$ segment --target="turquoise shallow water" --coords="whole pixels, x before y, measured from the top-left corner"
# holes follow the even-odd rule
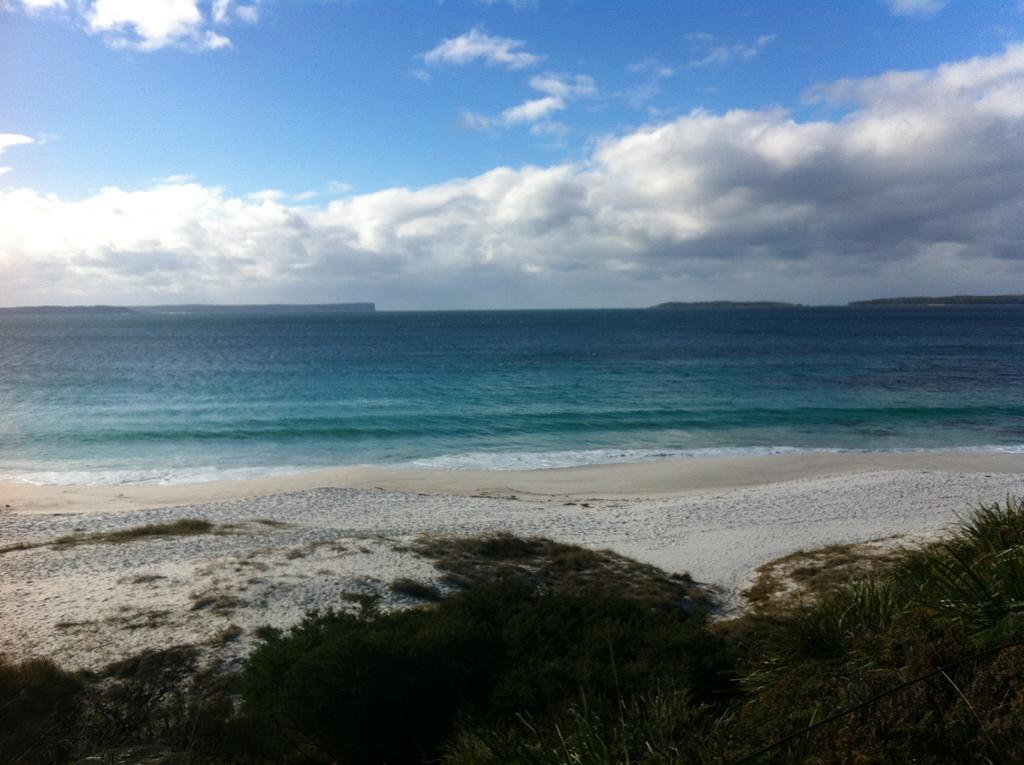
[[[347,464],[400,463],[453,468],[526,468],[684,456],[805,450],[901,450],[965,448],[1024,452],[1024,308],[962,307],[954,308],[850,308],[648,311],[644,310],[402,313],[307,315],[0,316],[0,478],[65,483],[179,482]]]

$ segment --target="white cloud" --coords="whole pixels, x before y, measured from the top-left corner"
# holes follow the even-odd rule
[[[468,110],[463,110],[460,115],[460,124],[464,127],[473,130],[479,130],[484,131],[494,129],[500,125],[499,119]]]
[[[634,74],[647,75],[646,81],[628,88],[616,94],[619,97],[623,98],[634,108],[639,108],[643,106],[661,92],[661,81],[677,75],[675,69],[662,63],[657,56],[648,56],[641,60],[627,66],[625,70]]]
[[[287,194],[281,190],[271,189],[267,189],[247,194],[247,198],[257,202],[276,202],[287,198]]]
[[[203,17],[196,0],[154,0],[150,2],[139,2],[135,0],[95,0],[86,16],[88,28],[91,32],[109,34],[115,47],[130,46],[145,50],[155,50],[181,40],[200,41]]]
[[[564,123],[549,119],[545,119],[531,124],[529,131],[532,135],[552,137],[563,137],[571,131],[568,125]]]
[[[349,182],[335,180],[329,182],[326,186],[327,193],[334,195],[341,195],[346,194],[354,188]]]
[[[211,14],[214,23],[224,23],[228,20],[231,4],[231,0],[213,0]]]
[[[491,6],[505,3],[516,10],[520,10],[536,8],[538,4],[538,0],[479,0],[485,5]]]
[[[567,101],[573,99],[594,96],[598,93],[595,80],[587,75],[578,75],[572,76],[561,73],[549,72],[530,78],[529,84],[531,88],[546,95],[540,98],[529,99],[520,104],[506,109],[496,117],[491,117],[472,112],[464,112],[462,116],[462,124],[470,129],[490,130],[546,120],[552,113],[567,109]],[[547,122],[543,125],[534,124],[530,131],[537,134],[564,132],[565,126],[558,123]]]
[[[432,76],[429,71],[424,69],[418,68],[409,71],[409,75],[423,82],[431,80]]]
[[[1024,47],[1014,44],[1003,53],[924,70],[822,84],[808,97],[847,103],[842,118],[801,122],[784,108],[699,112],[604,140],[584,159],[546,167],[498,168],[480,175],[416,189],[399,187],[302,206],[281,200],[239,198],[194,181],[160,182],[138,191],[109,188],[77,201],[24,188],[0,189],[0,304],[39,302],[146,302],[371,299],[392,307],[591,305],[624,305],[706,297],[770,297],[816,302],[904,292],[1003,292],[1024,281]]]
[[[776,39],[776,35],[761,35],[752,42],[727,45],[711,45],[706,33],[698,33],[694,35],[688,35],[689,39],[697,41],[703,49],[702,54],[689,62],[688,67],[693,68],[715,65],[722,65],[735,62],[748,62],[756,57],[772,42]]]
[[[445,39],[434,48],[421,56],[426,63],[433,65],[447,64],[452,65],[466,65],[480,60],[490,66],[501,66],[511,70],[522,69],[539,63],[544,57],[526,52],[524,41],[488,35],[481,28],[477,27],[457,37]]]
[[[34,139],[24,135],[13,133],[0,133],[0,155],[9,147],[25,144],[33,143]]]
[[[659,79],[671,77],[675,75],[675,69],[664,64],[655,56],[647,56],[647,57],[626,67],[627,71],[637,74],[649,74],[655,78]]]
[[[15,146],[34,143],[34,139],[24,135],[12,133],[0,133],[0,155],[3,155],[6,149]],[[8,166],[0,166],[0,175],[4,175],[13,169]]]
[[[532,78],[529,82],[530,87],[540,92],[563,99],[593,96],[597,94],[597,88],[595,80],[587,75],[579,75],[571,76],[560,73],[549,72]]]
[[[249,24],[254,24],[258,22],[261,16],[261,12],[258,5],[248,5],[246,6],[239,6],[235,8],[235,14],[238,19]]]
[[[501,116],[502,124],[513,125],[525,122],[534,122],[549,115],[551,112],[565,109],[565,103],[563,99],[557,96],[546,96],[541,98],[529,100],[517,106],[504,110]]]
[[[947,4],[947,0],[884,0],[894,15],[915,16],[930,16],[935,14],[942,10]]]
[[[20,7],[31,14],[46,10],[60,11],[62,17],[82,26],[88,33],[102,35],[112,47],[151,51],[171,46],[197,51],[229,48],[232,40],[212,28],[235,22],[255,23],[260,17],[260,0],[240,4],[235,0],[76,0],[70,3],[65,0],[17,0]]]
[[[58,9],[66,8],[66,0],[20,0],[21,4],[28,12],[32,13],[45,10]]]
[[[240,4],[235,0],[213,0],[211,7],[211,19],[216,24],[226,24],[236,20],[253,25],[259,20],[261,15],[260,0],[254,0],[247,4]]]

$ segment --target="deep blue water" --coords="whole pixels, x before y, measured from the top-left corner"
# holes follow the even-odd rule
[[[1024,451],[1024,308],[964,307],[960,308],[848,308],[645,311],[641,310],[393,313],[312,315],[153,315],[0,317],[0,476],[50,482],[187,481],[260,472],[361,463],[406,463],[450,467],[527,467],[645,459],[661,456],[810,449],[939,449],[956,447]]]

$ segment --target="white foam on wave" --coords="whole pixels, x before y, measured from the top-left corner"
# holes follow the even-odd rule
[[[482,451],[448,454],[411,460],[400,463],[404,467],[447,470],[490,470],[509,471],[577,467],[589,465],[646,462],[671,459],[759,456],[822,453],[941,453],[954,452],[1024,454],[1024,444],[923,448],[860,449],[850,448],[819,448],[784,446],[715,447],[685,449],[601,449],[519,452]],[[22,483],[33,485],[68,485],[91,486],[120,485],[178,485],[292,474],[344,465],[282,465],[233,467],[201,466],[193,467],[110,469],[89,468],[58,470],[38,468],[25,464],[0,467],[0,482]]]
[[[239,480],[276,475],[301,473],[311,468],[296,466],[261,466],[226,468],[211,466],[201,466],[188,468],[158,469],[116,469],[38,470],[26,469],[0,473],[0,482],[22,483],[32,485],[66,485],[89,486],[131,485],[168,485],[200,483],[227,480]]]
[[[821,448],[783,446],[717,447],[686,449],[604,449],[539,452],[475,452],[454,454],[414,460],[406,464],[416,467],[455,470],[523,470],[574,467],[589,465],[654,461],[663,459],[759,456],[811,453],[864,453],[881,452],[904,453],[935,453],[956,451],[967,452],[1024,454],[1024,444],[1014,445],[989,445],[964,447],[883,449]]]
[[[733,456],[750,456],[788,454],[811,451],[839,451],[835,450],[813,450],[782,446],[765,447],[730,447],[691,449],[602,449],[537,452],[475,452],[443,455],[410,461],[407,465],[422,468],[457,470],[523,470],[574,467],[596,464],[610,464],[655,461],[664,459]]]

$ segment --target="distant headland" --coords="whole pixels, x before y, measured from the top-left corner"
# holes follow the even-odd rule
[[[936,306],[959,305],[1024,305],[1024,294],[1012,294],[1008,295],[958,295],[942,297],[906,297],[884,298],[848,302],[848,306]]]
[[[375,313],[375,304],[371,302],[355,303],[315,304],[249,304],[243,305],[187,304],[144,306],[112,306],[104,305],[82,306],[63,306],[49,305],[0,308],[0,315],[88,315],[173,313],[178,314],[231,314],[254,313],[294,314],[351,313]]]
[[[776,308],[785,307],[789,308],[804,307],[800,304],[765,301],[733,301],[720,300],[716,301],[682,302],[665,302],[649,307],[653,310],[664,310],[712,308]]]

